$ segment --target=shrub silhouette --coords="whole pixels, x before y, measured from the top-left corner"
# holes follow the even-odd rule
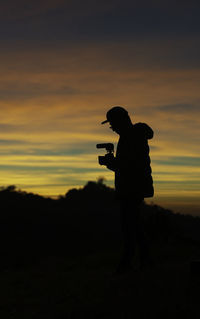
[[[115,198],[114,189],[105,185],[103,179],[96,181],[90,181],[82,188],[69,190],[64,196],[61,196],[57,199],[46,198],[35,194],[26,192],[19,190],[13,185],[0,189],[1,212],[0,217],[0,237],[1,241],[0,252],[5,263],[12,264],[13,260],[35,259],[40,258],[46,254],[60,254],[72,252],[79,254],[89,251],[95,250],[99,247],[105,247],[109,242],[113,245],[119,245],[120,231],[118,206]],[[175,240],[189,240],[199,244],[200,240],[200,218],[176,214],[157,205],[148,205],[144,202],[142,206],[142,215],[146,232],[150,240],[161,243],[166,243]],[[12,262],[8,261],[12,258]]]

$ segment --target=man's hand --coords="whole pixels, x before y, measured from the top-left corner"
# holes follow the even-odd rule
[[[106,163],[106,167],[111,170],[114,171],[115,171],[116,167],[116,159],[113,154],[111,154],[109,153],[105,155]]]

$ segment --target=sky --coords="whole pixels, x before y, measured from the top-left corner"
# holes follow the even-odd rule
[[[96,150],[96,143],[114,142],[116,147],[118,137],[110,130],[108,125],[101,126],[108,109],[115,105],[121,105],[127,109],[133,122],[146,122],[154,131],[154,138],[149,142],[155,191],[155,196],[146,202],[160,205],[178,212],[200,214],[200,81],[200,1],[163,1],[75,0],[71,1],[55,0],[28,1],[22,0],[0,0],[0,108],[1,112],[0,125],[0,186],[15,185],[20,189],[48,196],[64,195],[69,189],[83,186],[90,180],[96,181],[100,177],[104,177],[108,186],[115,186],[113,173],[98,165],[97,159],[98,155],[103,155],[104,151]]]

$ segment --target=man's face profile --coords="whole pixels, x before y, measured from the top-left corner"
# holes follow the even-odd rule
[[[120,123],[119,119],[113,119],[109,121],[110,124],[110,128],[115,132],[118,134],[119,134],[120,130]]]
[[[123,134],[124,129],[127,125],[127,124],[124,120],[123,118],[113,118],[115,119],[110,119],[109,124],[110,122],[110,128],[115,132],[120,135],[122,132]]]

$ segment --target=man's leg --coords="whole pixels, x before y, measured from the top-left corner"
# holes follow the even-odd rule
[[[140,216],[140,211],[143,198],[137,198],[130,200],[122,200],[120,204],[120,214],[121,226],[123,238],[123,249],[122,258],[119,266],[124,267],[130,267],[132,259],[135,253],[136,243],[139,245],[140,267],[141,265],[141,269],[145,263],[149,260],[149,246],[147,238],[144,231]]]
[[[135,253],[137,234],[138,221],[140,212],[140,206],[143,199],[138,199],[132,200],[126,199],[128,200],[122,200],[120,203],[120,217],[121,227],[123,239],[123,249],[121,261],[119,266],[124,267],[130,267],[132,259]]]
[[[133,251],[134,245],[135,234],[133,234],[133,229],[131,230],[130,222],[132,225],[132,222],[130,221],[131,217],[131,216],[128,203],[126,202],[128,201],[121,201],[120,206],[120,219],[122,235],[122,242],[123,246],[121,262],[122,265],[129,265],[131,262],[132,257],[134,253]]]
[[[149,248],[149,242],[144,230],[144,226],[141,219],[140,208],[139,206],[139,211],[138,218],[136,222],[136,241],[139,247],[140,269],[141,268],[147,267],[145,266],[150,263]]]

